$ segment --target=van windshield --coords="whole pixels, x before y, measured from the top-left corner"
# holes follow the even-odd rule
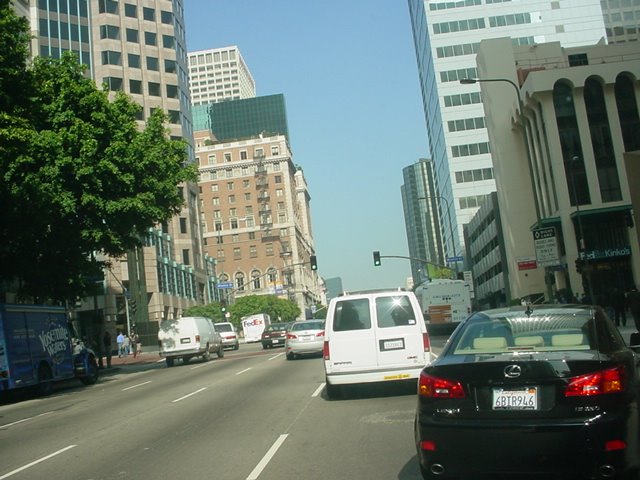
[[[394,297],[390,296],[376,298],[376,305],[377,323],[380,328],[384,328],[400,326],[416,325],[416,316],[408,296],[403,295]]]
[[[333,330],[336,331],[362,330],[371,328],[371,322],[369,308],[369,301],[366,297],[361,299],[354,299],[341,301],[337,303],[335,308]]]

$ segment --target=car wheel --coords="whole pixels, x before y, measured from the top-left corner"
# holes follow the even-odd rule
[[[166,363],[167,367],[173,367],[174,365],[174,358],[172,357],[167,357],[166,359]]]
[[[235,344],[233,348],[234,350],[238,350],[239,348],[239,343],[238,343],[236,344]]]
[[[330,400],[334,400],[340,398],[342,395],[342,389],[340,385],[333,385],[327,382],[326,381],[326,386],[325,384],[327,396]]]
[[[267,345],[264,343],[263,342],[262,347],[263,349],[267,349]]]
[[[209,345],[207,345],[205,349],[205,351],[202,356],[203,362],[208,362],[210,359],[210,354]]]
[[[220,358],[224,357],[224,348],[220,345],[217,351],[217,355],[219,359]]]
[[[295,354],[291,352],[287,352],[286,355],[286,359],[289,360],[294,360],[295,358]]]

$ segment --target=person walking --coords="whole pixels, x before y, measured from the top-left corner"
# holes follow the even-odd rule
[[[626,326],[626,298],[624,293],[622,289],[615,288],[612,293],[611,300],[614,311],[614,318],[616,326]]]
[[[137,358],[138,349],[139,345],[138,345],[140,340],[138,334],[134,332],[132,332],[131,337],[131,346],[133,354],[133,358]]]
[[[128,334],[124,334],[123,345],[123,353],[124,357],[126,357],[130,354],[131,340],[130,336]]]
[[[637,330],[640,331],[640,293],[634,285],[630,291],[627,295],[627,303],[633,319]]]
[[[106,359],[107,368],[111,368],[112,349],[112,345],[111,334],[105,329],[102,340],[103,348]],[[102,354],[100,359],[102,363]]]
[[[123,355],[124,349],[124,334],[121,332],[119,332],[116,339],[118,350],[118,356],[120,359]]]

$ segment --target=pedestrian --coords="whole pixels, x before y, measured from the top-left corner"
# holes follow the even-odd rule
[[[614,288],[611,298],[611,302],[614,310],[614,318],[616,327],[621,325],[626,327],[626,298],[624,292],[618,288]]]
[[[107,368],[111,368],[112,346],[111,334],[105,329],[102,340],[103,348],[106,358]],[[100,359],[102,363],[102,356],[101,354]]]
[[[124,348],[123,349],[124,341],[124,335],[122,332],[118,332],[117,339],[116,339],[118,350],[118,357],[120,358],[123,356]]]
[[[640,331],[640,294],[635,286],[632,286],[631,291],[627,295],[627,303],[633,319],[637,330]]]
[[[131,340],[128,334],[124,334],[123,345],[123,354],[126,358],[130,353]]]
[[[131,347],[133,354],[133,358],[137,358],[139,340],[139,336],[135,332],[131,332]]]

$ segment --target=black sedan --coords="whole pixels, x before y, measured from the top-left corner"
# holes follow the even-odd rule
[[[415,426],[415,438],[421,472],[424,478],[501,478],[590,479],[637,478],[640,462],[638,366],[635,353],[626,345],[613,323],[600,308],[580,305],[539,305],[477,312],[460,324],[447,343],[438,359],[423,369],[418,384],[418,402]]]
[[[261,336],[261,341],[263,349],[272,348],[278,346],[284,347],[286,338],[287,330],[290,324],[291,323],[273,323],[268,325],[264,331]]]

